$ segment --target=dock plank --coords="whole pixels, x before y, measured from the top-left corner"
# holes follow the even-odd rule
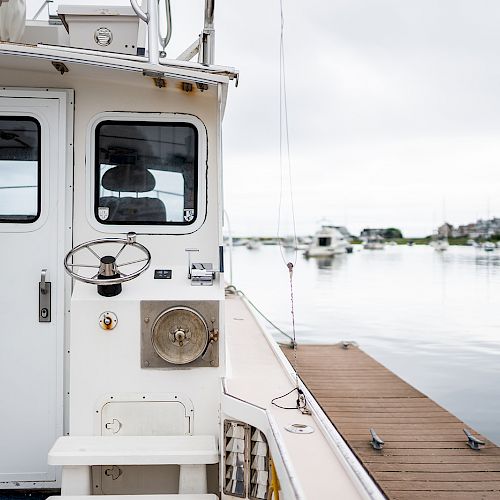
[[[357,347],[351,346],[347,349],[339,345],[299,345],[296,354],[296,364],[300,377],[353,451],[387,497],[392,500],[434,499],[439,500],[485,499],[500,498],[500,448],[419,391],[404,381]],[[463,428],[469,429],[472,433],[486,442],[486,446],[479,452],[469,449]],[[369,430],[372,426],[385,442],[384,450],[378,451],[371,448]],[[294,351],[288,346],[282,346],[283,353],[293,365],[295,360]]]

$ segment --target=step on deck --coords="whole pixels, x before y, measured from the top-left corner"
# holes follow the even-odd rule
[[[214,436],[198,436],[63,436],[58,439],[48,454],[48,464],[53,465],[115,465],[192,464],[217,464],[219,460],[217,443]]]
[[[81,496],[85,497],[92,492],[91,477],[91,467],[105,465],[137,465],[142,466],[179,464],[179,494],[185,495],[178,498],[186,498],[185,494],[207,494],[207,476],[206,465],[218,463],[219,459],[218,448],[215,436],[208,435],[184,436],[63,436],[59,438],[48,453],[48,464],[62,466],[61,491],[64,498]]]
[[[314,396],[338,431],[343,437],[388,498],[400,500],[460,500],[500,498],[500,449],[422,393],[415,389],[357,347],[343,348],[342,344],[332,345],[298,345],[297,355],[300,378]],[[463,429],[467,429],[478,438],[484,440],[485,445],[479,452],[469,447]],[[384,441],[383,450],[375,450],[371,445],[370,427]],[[289,361],[293,362],[294,350],[286,346],[281,347]]]

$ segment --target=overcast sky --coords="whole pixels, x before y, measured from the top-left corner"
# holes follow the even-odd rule
[[[312,233],[323,218],[357,232],[364,227],[397,226],[407,235],[428,235],[444,218],[454,224],[466,223],[481,217],[500,215],[500,5],[499,0],[308,0],[284,0],[286,53],[292,167],[298,234]],[[224,125],[224,168],[225,202],[235,234],[276,234],[279,191],[279,0],[216,0],[216,63],[238,67],[241,75],[239,88],[231,87]],[[203,22],[203,0],[172,0],[174,34],[168,52],[173,58],[193,41]],[[285,231],[291,231],[289,206],[285,205]],[[28,0],[28,13],[32,13],[42,1]],[[93,3],[127,4],[126,0]]]

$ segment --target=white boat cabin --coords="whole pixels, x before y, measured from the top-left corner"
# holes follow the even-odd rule
[[[0,382],[2,401],[0,416],[0,489],[60,488],[63,496],[168,494],[185,499],[234,498],[379,498],[377,489],[310,396],[311,414],[271,406],[271,399],[294,389],[295,374],[274,341],[261,329],[241,298],[233,294],[226,298],[224,285],[221,126],[229,85],[237,80],[237,71],[213,65],[213,1],[206,0],[204,26],[198,39],[177,60],[164,56],[170,30],[162,36],[158,29],[159,8],[156,0],[120,7],[59,6],[59,17],[16,26],[16,0],[2,1],[0,7],[1,32],[0,53],[0,258],[5,286],[0,294]]]

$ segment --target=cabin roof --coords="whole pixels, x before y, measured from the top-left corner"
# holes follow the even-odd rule
[[[18,60],[7,64],[9,68],[11,64],[18,67],[19,62],[24,63],[20,58],[36,59],[40,64],[33,66],[33,60],[29,63],[31,68],[36,71],[44,71],[46,61],[47,63],[45,71],[54,71],[53,62],[60,62],[72,65],[85,65],[100,68],[112,69],[142,73],[148,76],[178,79],[195,83],[205,83],[213,85],[220,84],[228,84],[230,80],[238,81],[238,72],[235,68],[211,65],[206,67],[200,63],[175,60],[166,60],[158,64],[151,64],[144,57],[74,48],[68,47],[45,45],[30,45],[0,41],[0,56],[11,56]],[[0,60],[0,66],[5,66],[5,62]]]

